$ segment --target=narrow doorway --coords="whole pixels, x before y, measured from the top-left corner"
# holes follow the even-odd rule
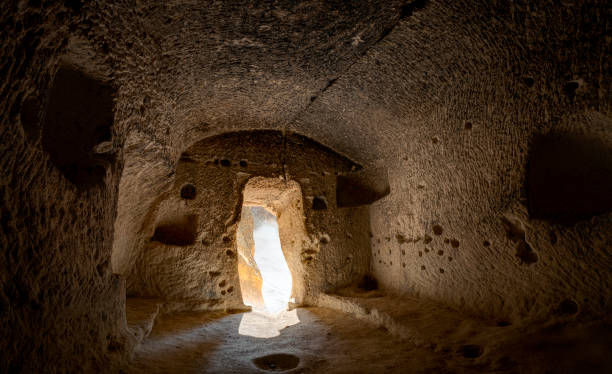
[[[258,305],[253,305],[253,309],[261,309],[266,313],[274,315],[286,310],[291,295],[292,285],[292,277],[281,247],[277,220],[276,216],[263,207],[255,206],[250,208],[253,221],[254,258],[256,265],[260,272],[262,280],[261,290],[263,302],[263,307]]]
[[[300,243],[305,232],[303,228],[301,206],[301,192],[298,185],[293,181],[286,182],[275,178],[265,178],[257,177],[250,180],[245,187],[241,218],[237,228],[236,241],[238,257],[238,272],[243,303],[251,307],[252,311],[244,314],[239,329],[240,334],[263,338],[270,338],[280,335],[280,330],[299,322],[296,309],[289,310],[289,304],[295,302],[296,295],[301,295],[303,270],[300,261]]]

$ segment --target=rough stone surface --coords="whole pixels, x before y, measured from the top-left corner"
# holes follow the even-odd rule
[[[197,2],[8,0],[0,8],[0,274],[0,372],[115,372],[126,361],[140,335],[127,327],[124,295],[158,298],[166,310],[241,308],[235,239],[244,187],[251,177],[281,178],[299,183],[307,243],[298,243],[304,274],[303,303],[316,302],[318,295],[371,275],[387,293],[432,299],[467,313],[534,323],[563,314],[595,320],[611,312],[612,227],[610,166],[612,143],[610,1],[533,2],[416,0],[412,1]],[[360,164],[364,170],[387,170],[390,194],[368,206],[338,209],[336,175],[357,170]],[[473,347],[459,351],[473,356]],[[196,190],[182,189],[189,182]]]
[[[338,206],[343,207],[358,206],[370,204],[386,196],[390,193],[390,188],[387,173],[385,169],[375,169],[371,170],[362,170],[344,174],[337,177],[336,197]]]
[[[262,291],[263,280],[260,272],[254,257],[255,251],[255,244],[253,236],[254,224],[250,208],[251,207],[243,205],[241,216],[236,235],[236,244],[238,259],[238,270],[241,294],[245,305],[249,305],[253,307],[263,308],[264,306]]]
[[[219,312],[197,313],[192,312],[169,316],[156,324],[149,339],[136,348],[133,362],[124,371],[133,373],[263,373],[253,362],[262,357],[281,355],[295,363],[295,358],[299,359],[296,370],[288,372],[311,373],[502,373],[507,374],[561,372],[565,373],[606,372],[612,362],[607,350],[612,338],[607,334],[610,324],[575,322],[569,324],[567,318],[556,318],[537,328],[466,316],[437,303],[421,299],[407,299],[405,303],[398,303],[396,299],[379,295],[369,297],[361,291],[357,297],[332,297],[336,302],[329,303],[343,311],[337,311],[325,308],[299,308],[295,311],[300,323],[282,329],[279,336],[263,339],[239,334],[239,327],[247,317],[244,313],[229,315]],[[272,359],[263,362],[284,364]]]
[[[335,175],[358,167],[350,160],[302,136],[286,135],[276,131],[230,133],[202,140],[185,151],[179,160],[172,188],[160,194],[144,215],[135,210],[119,216],[118,221],[142,221],[141,230],[129,234],[137,237],[131,241],[139,245],[128,248],[122,247],[116,241],[113,256],[114,268],[121,271],[127,282],[127,294],[131,296],[160,298],[198,309],[244,309],[238,273],[239,260],[236,254],[237,231],[243,204],[266,206],[277,214],[281,243],[294,280],[293,295],[298,303],[306,302],[310,297],[354,282],[369,270],[369,247],[367,207],[337,208],[335,202]],[[311,204],[315,196],[328,196],[328,205],[326,210],[315,209]],[[188,182],[197,190],[193,200],[181,197],[181,189]],[[245,161],[248,166],[242,166],[239,161]]]

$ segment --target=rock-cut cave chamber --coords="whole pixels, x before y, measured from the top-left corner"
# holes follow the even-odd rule
[[[611,3],[607,1],[443,1],[439,0],[339,1],[161,1],[7,0],[0,13],[0,372],[5,373],[560,373],[603,373],[612,371],[612,290],[612,102]]]

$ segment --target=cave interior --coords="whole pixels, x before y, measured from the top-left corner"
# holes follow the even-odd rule
[[[606,0],[546,1],[425,0],[289,1],[7,0],[0,12],[0,317],[0,373],[603,373],[612,372],[612,5]],[[260,259],[264,241],[278,250],[267,266]],[[284,278],[269,278],[266,266],[284,270]],[[274,233],[273,239],[260,239],[265,229]]]

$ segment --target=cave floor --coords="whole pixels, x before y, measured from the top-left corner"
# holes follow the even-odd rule
[[[261,373],[279,371],[280,367],[273,365],[269,371],[258,369],[253,362],[255,358],[273,354],[287,354],[299,357],[299,363],[296,368],[283,371],[287,373],[400,373],[451,372],[446,366],[450,353],[444,354],[401,341],[389,335],[386,329],[367,324],[343,313],[326,308],[310,307],[296,309],[300,323],[282,329],[279,336],[265,339],[238,334],[240,323],[247,313],[228,314],[219,312],[197,313],[183,313],[165,316],[157,321],[149,337],[136,348],[131,368],[127,371],[131,373]]]
[[[155,301],[128,301],[128,319],[133,321],[131,331],[144,330],[140,336],[147,336],[136,348],[127,373],[261,373],[272,372],[295,373],[584,373],[608,372],[612,365],[608,352],[612,344],[609,322],[584,325],[566,318],[554,320],[540,326],[521,326],[471,318],[425,302],[400,302],[392,297],[356,298],[352,295],[332,295],[332,300],[322,301],[331,307],[305,307],[291,311],[300,321],[280,330],[277,337],[261,338],[240,334],[242,321],[261,318],[252,313],[196,312],[157,315]],[[270,355],[278,356],[258,361],[260,369],[255,364],[256,359]]]

